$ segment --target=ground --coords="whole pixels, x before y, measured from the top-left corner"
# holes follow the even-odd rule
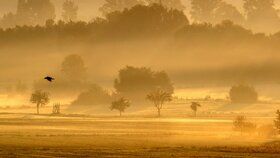
[[[232,120],[225,118],[158,118],[148,117],[144,118],[136,117],[109,117],[71,116],[57,116],[24,114],[0,114],[0,157],[145,157],[153,157],[157,158],[166,157],[280,157],[280,152],[279,147],[264,146],[265,143],[272,141],[272,139],[259,138],[247,135],[242,137],[237,133],[232,131]],[[261,118],[262,121],[270,118]]]

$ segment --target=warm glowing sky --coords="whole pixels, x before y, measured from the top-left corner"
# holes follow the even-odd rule
[[[100,14],[98,10],[99,6],[105,1],[103,0],[73,0],[80,5],[79,6],[80,9],[79,12],[79,17],[84,20],[88,20],[97,15],[101,15]],[[15,12],[17,0],[0,0],[0,15],[10,11]],[[61,6],[64,1],[65,0],[51,0],[56,4],[57,8],[57,12],[58,17],[59,17],[61,9]],[[227,1],[233,4],[239,8],[241,10],[242,8],[242,4],[241,6],[242,0],[224,0]],[[188,4],[189,0],[182,0],[186,5],[187,6],[187,10],[189,10]],[[275,3],[278,5],[276,6],[280,6],[280,0],[275,0]]]

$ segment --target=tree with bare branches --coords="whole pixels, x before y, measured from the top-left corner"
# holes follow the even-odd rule
[[[44,105],[48,104],[50,99],[49,97],[49,93],[41,91],[42,90],[37,90],[31,95],[30,102],[36,104],[37,106],[37,114],[39,114],[39,108],[44,106]]]
[[[161,110],[163,106],[164,103],[172,101],[172,93],[165,91],[161,89],[156,89],[156,90],[151,92],[151,93],[147,95],[147,100],[151,101],[157,109],[158,113],[158,117],[162,116],[161,115]]]

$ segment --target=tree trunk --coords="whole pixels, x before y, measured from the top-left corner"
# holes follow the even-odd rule
[[[156,109],[158,110],[158,117],[161,117],[161,109],[160,108]]]
[[[39,110],[40,106],[39,108],[40,104],[38,102],[37,104],[37,113],[39,116]]]
[[[122,112],[120,110],[120,118],[122,116]]]

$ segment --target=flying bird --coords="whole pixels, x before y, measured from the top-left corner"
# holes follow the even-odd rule
[[[55,80],[55,78],[48,76],[44,78],[46,80],[50,82],[53,82],[51,81]]]

